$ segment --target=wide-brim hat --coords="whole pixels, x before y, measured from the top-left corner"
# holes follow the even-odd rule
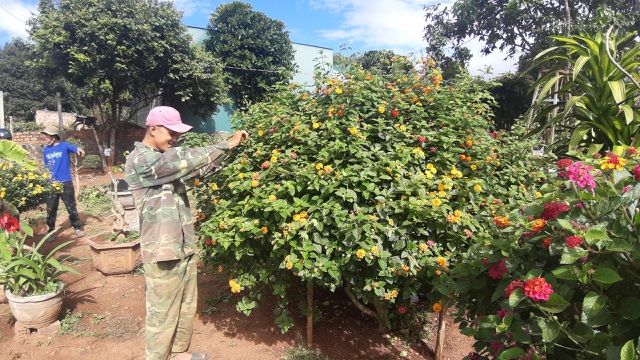
[[[57,127],[47,127],[39,133],[52,136],[59,136],[59,131]]]
[[[177,133],[184,133],[190,131],[193,127],[182,123],[182,121],[179,112],[175,109],[171,107],[165,106],[159,106],[152,109],[149,113],[146,119],[146,126],[163,126]]]

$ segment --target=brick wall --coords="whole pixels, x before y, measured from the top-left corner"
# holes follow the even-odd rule
[[[142,140],[146,130],[143,128],[136,129],[132,128],[117,130],[115,146],[116,144],[114,165],[123,164],[126,160],[123,154],[126,151],[132,151],[134,146],[134,142]],[[30,154],[30,158],[37,160],[42,160],[42,150],[46,142],[46,137],[38,132],[17,132],[13,134],[13,141],[25,148]],[[95,139],[95,136],[92,130],[75,130],[66,132],[67,138],[74,138],[80,140],[84,144],[83,148],[87,155],[100,155],[98,146]],[[100,132],[97,133],[100,137]]]

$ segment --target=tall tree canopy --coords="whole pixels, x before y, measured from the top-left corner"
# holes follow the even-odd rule
[[[55,93],[60,92],[64,100],[62,104],[63,111],[72,112],[82,112],[86,111],[83,105],[81,91],[75,86],[59,77],[52,76],[36,69],[32,65],[35,54],[35,46],[20,39],[15,39],[0,49],[0,90],[5,92],[4,111],[7,116],[13,116],[16,121],[33,121],[36,110],[43,109],[55,110]]]
[[[213,113],[226,96],[219,62],[195,48],[185,26],[181,25],[181,13],[175,10],[172,3],[158,0],[39,0],[39,14],[30,20],[30,35],[38,46],[40,57],[39,65],[43,68],[55,70],[74,83],[86,88],[92,107],[100,109],[99,116],[107,123],[131,120],[137,110],[149,105],[154,100],[159,99],[169,105],[180,107],[188,106],[200,114],[205,115]]]
[[[273,85],[290,79],[295,68],[294,62],[294,51],[289,36],[289,32],[284,30],[286,25],[281,21],[270,18],[263,13],[254,10],[250,4],[235,1],[231,3],[220,5],[211,16],[208,26],[209,38],[205,41],[206,49],[210,51],[224,63],[227,82],[233,94],[240,102],[242,107],[263,99],[269,88]]]
[[[426,17],[425,38],[428,42],[439,41],[443,38],[450,40],[455,48],[470,38],[477,38],[484,43],[483,52],[490,53],[497,49],[505,51],[511,56],[521,53],[525,56],[537,53],[548,46],[547,37],[551,35],[568,34],[578,30],[585,30],[594,26],[605,26],[613,23],[631,30],[640,25],[640,1],[600,0],[456,0],[451,7],[442,8],[438,5],[425,7]]]

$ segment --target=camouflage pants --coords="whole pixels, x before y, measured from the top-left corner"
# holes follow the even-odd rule
[[[155,263],[147,263],[143,264],[146,286],[146,360],[167,360],[172,353],[186,352],[190,344],[197,306],[197,255],[193,255],[181,260],[166,261]]]

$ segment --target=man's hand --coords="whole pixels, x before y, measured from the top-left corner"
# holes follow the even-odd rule
[[[77,154],[81,156],[82,157],[86,156],[85,155],[85,151],[83,149],[79,148],[77,150]]]
[[[229,148],[233,148],[239,145],[241,141],[248,137],[248,133],[246,131],[242,130],[234,133],[232,137],[227,140],[228,144],[229,144]]]

